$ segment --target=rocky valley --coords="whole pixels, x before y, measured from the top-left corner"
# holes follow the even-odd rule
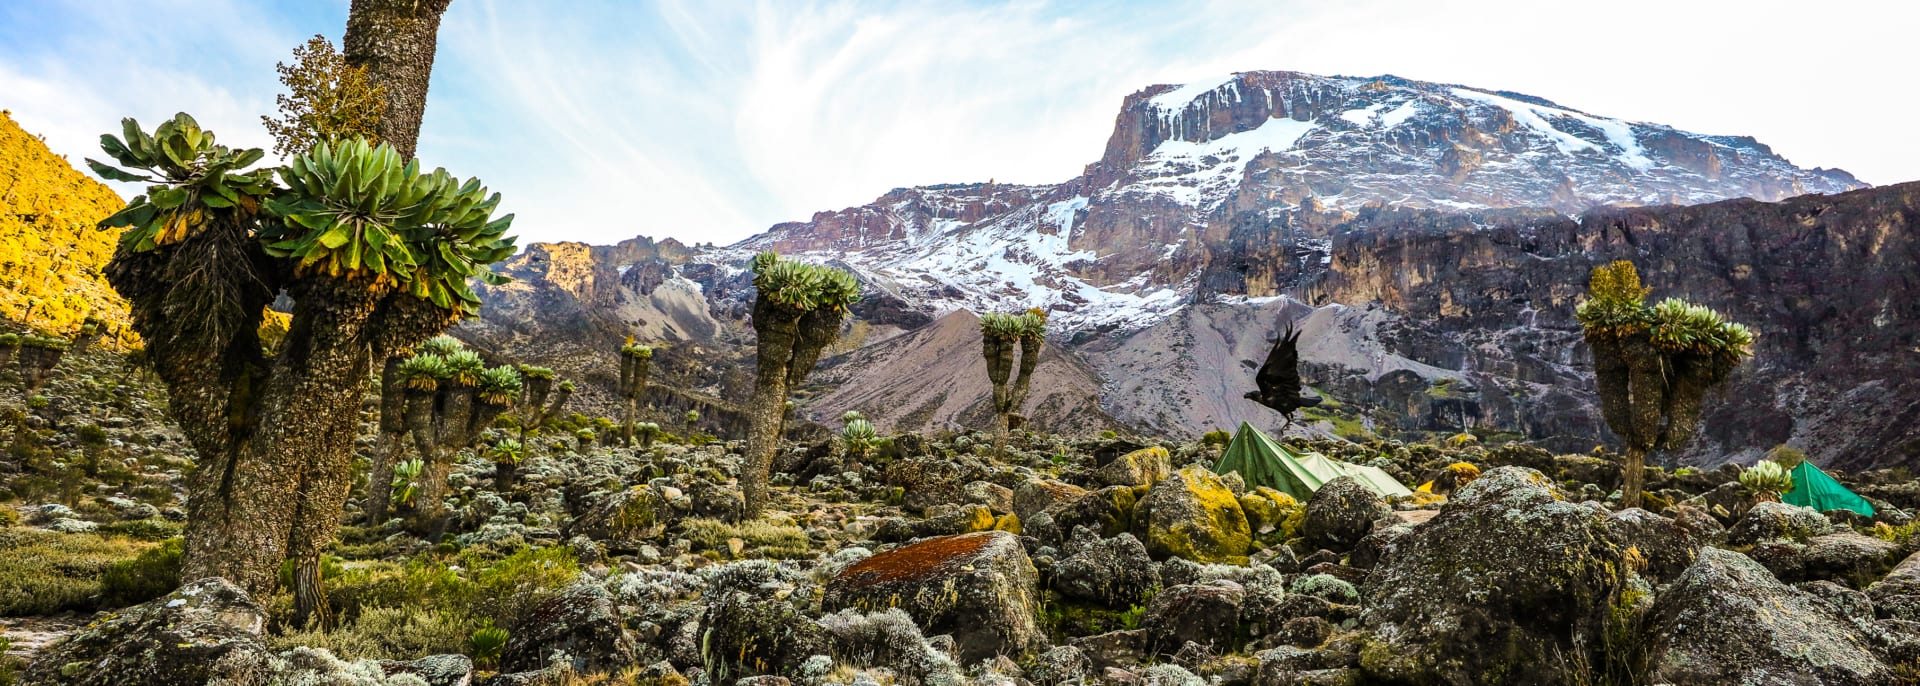
[[[340,46],[316,34],[281,64],[272,151],[236,145],[228,106],[205,112],[224,138],[183,110],[151,126],[128,117],[78,166],[0,111],[0,686],[1920,686],[1920,241],[1920,182],[1871,187],[1844,171],[1795,165],[1758,140],[1604,116],[1519,92],[1404,79],[1253,70],[1126,95],[1098,157],[1058,184],[959,183],[896,188],[867,203],[776,225],[728,246],[638,235],[610,245],[517,240],[566,221],[515,173],[531,167],[592,204],[653,170],[605,172],[611,159],[664,169],[660,126],[588,131],[599,111],[706,104],[665,133],[704,155],[675,174],[740,163],[695,132],[711,117],[753,135],[823,135],[807,100],[864,136],[845,69],[867,60],[920,78],[888,104],[919,108],[947,85],[919,61],[854,59],[907,23],[876,4],[765,31],[791,3],[756,4],[753,21],[708,24],[701,4],[580,6],[505,26],[512,4],[353,0]],[[592,19],[579,44],[606,39],[698,64],[698,78],[611,107],[582,105],[587,76],[658,86],[655,70],[521,69],[557,53],[545,21]],[[46,34],[173,62],[63,6],[29,4],[0,16],[47,20]],[[200,12],[190,35],[212,65],[226,24],[306,27],[314,18],[276,5],[253,14]],[[634,195],[734,217],[780,192],[731,187],[721,213],[678,180]],[[133,97],[203,107],[202,89],[160,70]],[[960,30],[912,50],[1018,52],[1007,30],[982,43]],[[465,136],[476,122],[533,141],[557,121],[569,148]],[[16,83],[15,44],[39,44],[0,21],[0,83]],[[822,70],[791,50],[823,36],[844,44]],[[1089,35],[1090,4],[1047,29]],[[1047,2],[985,12],[1006,25]],[[542,125],[512,118],[531,99]]]

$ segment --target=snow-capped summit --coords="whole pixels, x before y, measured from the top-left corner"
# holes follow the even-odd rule
[[[1126,97],[1104,154],[1079,177],[1052,186],[957,184],[893,190],[870,205],[817,214],[809,221],[782,224],[715,256],[729,260],[766,248],[845,264],[867,280],[934,314],[963,308],[979,311],[1036,307],[1051,309],[1061,330],[1124,329],[1151,323],[1191,301],[1209,264],[1219,264],[1237,226],[1303,213],[1339,215],[1368,205],[1447,210],[1530,207],[1574,215],[1598,205],[1694,204],[1738,196],[1770,200],[1816,192],[1837,192],[1865,186],[1844,171],[1798,168],[1751,138],[1694,134],[1664,126],[1593,115],[1527,95],[1384,76],[1359,78],[1257,70],[1184,85],[1156,85]],[[1309,230],[1300,235],[1302,250],[1314,251],[1321,236]]]

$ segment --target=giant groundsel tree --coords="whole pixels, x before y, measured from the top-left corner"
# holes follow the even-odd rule
[[[478,309],[468,278],[501,281],[487,267],[513,253],[509,217],[493,217],[499,199],[476,180],[460,181],[444,170],[425,172],[392,149],[357,139],[319,143],[281,169],[255,169],[261,150],[230,150],[183,112],[149,132],[128,118],[120,136],[102,136],[102,148],[119,166],[87,161],[103,178],[148,183],[148,190],[100,225],[124,231],[106,275],[131,303],[133,326],[146,341],[152,366],[169,389],[169,410],[198,453],[190,478],[183,578],[224,576],[256,595],[273,591],[281,562],[291,557],[316,574],[319,553],[334,535],[350,479],[350,451],[358,401],[373,362],[404,351]],[[294,303],[286,338],[269,357],[257,335],[266,305],[283,293]],[[304,616],[317,599],[295,593]],[[317,578],[295,586],[317,588]]]
[[[624,402],[623,441],[626,446],[633,446],[636,429],[636,417],[639,403],[646,391],[654,351],[651,347],[636,344],[630,335],[618,352],[620,367],[619,394]]]
[[[1004,437],[1007,431],[1025,422],[1020,414],[1029,392],[1031,377],[1038,364],[1045,337],[1046,317],[1038,310],[1031,310],[1023,313],[983,315],[980,319],[983,352],[992,389],[992,403],[996,418],[998,434]]]
[[[779,258],[775,252],[756,254],[751,263],[757,293],[751,320],[757,335],[757,374],[749,411],[748,450],[741,477],[748,517],[757,516],[768,500],[767,484],[772,461],[783,429],[788,392],[811,372],[824,349],[838,338],[850,306],[859,300],[858,282],[846,271]]]
[[[1622,506],[1639,506],[1646,454],[1654,450],[1682,449],[1698,428],[1705,392],[1724,381],[1752,353],[1753,331],[1707,308],[1670,298],[1649,307],[1644,299],[1647,293],[1632,263],[1622,260],[1596,268],[1591,274],[1589,298],[1577,307],[1576,314],[1592,352],[1604,419],[1626,445],[1626,459]]]

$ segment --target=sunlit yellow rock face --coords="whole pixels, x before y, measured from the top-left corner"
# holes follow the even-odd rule
[[[94,224],[125,205],[112,189],[73,168],[70,162],[52,153],[38,137],[25,131],[4,111],[0,111],[0,318],[24,323],[45,334],[72,336],[89,315],[101,319],[114,330],[127,320],[127,306],[107,284],[101,272],[113,253],[117,233],[96,229]]]

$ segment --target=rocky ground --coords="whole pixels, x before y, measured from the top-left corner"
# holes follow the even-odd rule
[[[1913,538],[1920,483],[1897,471],[1841,475],[1880,509],[1874,519],[1762,502],[1741,492],[1736,469],[1649,471],[1646,508],[1618,509],[1619,463],[1612,454],[1560,455],[1523,444],[1294,441],[1295,446],[1382,468],[1411,486],[1471,464],[1482,475],[1448,496],[1421,494],[1387,503],[1349,480],[1332,481],[1306,502],[1209,471],[1221,444],[1017,434],[1001,449],[982,433],[904,434],[861,456],[834,440],[792,443],[776,461],[776,500],[765,517],[743,521],[737,477],[743,445],[666,437],[646,448],[607,445],[556,429],[534,439],[509,480],[494,462],[468,458],[454,473],[456,525],[445,541],[427,543],[395,521],[366,523],[357,505],[325,569],[332,626],[292,627],[290,597],[252,598],[219,579],[176,585],[183,443],[160,421],[152,389],[137,374],[115,377],[112,354],[75,357],[66,373],[7,415],[9,452],[0,465],[13,516],[0,531],[0,613],[13,652],[0,663],[0,683],[61,684],[1473,684],[1920,684],[1920,541]]]

